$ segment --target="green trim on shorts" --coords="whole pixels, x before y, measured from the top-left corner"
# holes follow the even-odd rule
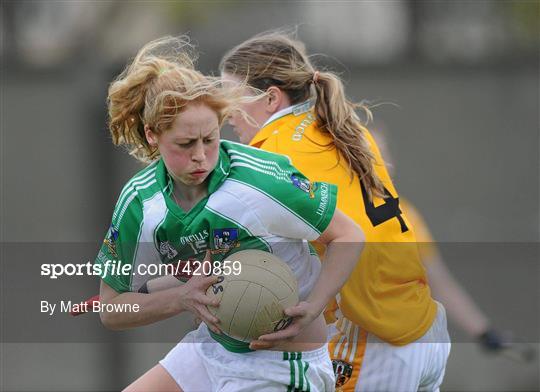
[[[293,362],[292,355],[290,361],[289,359],[290,369],[290,383],[288,387],[287,392],[289,392],[293,391],[293,388],[296,389],[295,386],[296,384],[295,379],[296,381],[295,371],[294,360]],[[290,353],[293,354],[295,353]]]
[[[300,355],[299,357],[296,361],[298,366],[299,372],[299,384],[298,389],[302,391],[303,390],[304,378],[304,374],[302,362],[300,358],[302,357]]]
[[[309,380],[306,375],[309,367],[309,364],[306,360],[303,371],[306,382],[306,392],[310,392],[310,384]]]
[[[290,369],[290,382],[287,389],[287,392],[292,392],[301,391],[310,392],[310,384],[308,378],[306,377],[306,373],[309,367],[309,363],[306,361],[302,361],[302,352],[283,352],[283,360],[289,361]],[[298,369],[298,387],[296,387],[296,383],[297,379],[295,362],[297,363]]]

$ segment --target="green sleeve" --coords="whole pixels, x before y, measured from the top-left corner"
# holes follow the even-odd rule
[[[230,178],[250,188],[248,196],[243,197],[258,216],[262,223],[270,233],[284,237],[314,240],[327,228],[334,214],[337,200],[337,186],[321,182],[311,182],[293,166],[287,156],[254,149],[248,150],[233,146],[229,149],[232,170]]]
[[[142,207],[138,198],[131,199],[127,199],[120,197],[114,212],[112,222],[107,233],[97,257],[95,261],[96,264],[101,264],[101,278],[111,287],[119,293],[131,291],[131,279],[133,271],[135,254],[137,250],[139,234],[140,229],[142,225]],[[130,265],[130,267],[123,267],[126,265]]]

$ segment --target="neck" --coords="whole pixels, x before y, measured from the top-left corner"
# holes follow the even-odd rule
[[[308,110],[310,105],[309,100],[307,100],[301,103],[296,104],[292,105],[288,99],[283,101],[281,105],[276,109],[272,115],[267,118],[261,129],[269,123],[273,121],[277,118],[279,118],[283,116],[287,113],[293,112],[293,108],[299,107],[303,105],[307,105],[306,106],[305,112],[306,111]]]
[[[187,186],[179,181],[175,180],[173,194],[177,203],[184,209],[188,210],[208,194],[208,185],[206,180],[202,184],[194,186]]]

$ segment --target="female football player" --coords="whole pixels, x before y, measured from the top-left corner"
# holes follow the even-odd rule
[[[233,114],[229,121],[242,142],[261,149],[287,155],[300,170],[316,181],[329,181],[338,185],[338,208],[360,225],[366,236],[366,247],[352,275],[328,309],[326,315],[329,322],[337,321],[330,331],[329,348],[337,379],[337,386],[346,390],[370,391],[419,390],[437,390],[442,381],[450,347],[444,308],[432,299],[425,272],[420,262],[412,226],[400,209],[398,197],[373,138],[361,123],[354,109],[361,108],[370,116],[368,109],[351,102],[345,97],[343,84],[334,73],[317,69],[311,64],[303,44],[280,32],[271,32],[258,35],[238,45],[226,54],[220,64],[222,80],[231,85],[247,83],[246,94],[263,92],[264,96],[241,106],[248,117]],[[281,338],[279,333],[255,343],[255,347],[266,348]]]
[[[434,299],[435,298],[444,304],[449,319],[468,335],[473,338],[486,350],[491,353],[502,353],[504,349],[511,347],[511,342],[492,325],[488,317],[451,272],[448,268],[440,250],[423,216],[410,201],[401,196],[400,205],[414,228],[416,239],[419,246],[420,258],[426,270]],[[383,158],[387,164],[390,177],[395,178],[395,168],[394,161],[387,144],[387,135],[379,128],[373,135]]]
[[[313,184],[292,166],[286,157],[230,142],[220,141],[220,126],[237,100],[234,90],[220,87],[218,80],[211,80],[195,70],[182,40],[168,37],[154,41],[142,48],[133,61],[110,86],[108,96],[109,126],[114,144],[127,147],[134,157],[149,164],[126,184],[120,195],[114,211],[111,225],[96,261],[105,267],[100,290],[101,301],[107,304],[139,304],[140,312],[103,312],[100,317],[106,327],[117,330],[146,325],[189,310],[204,321],[198,329],[190,333],[157,365],[128,387],[128,391],[156,391],[173,390],[196,391],[279,390],[326,391],[334,389],[334,374],[325,342],[326,328],[322,313],[327,301],[337,293],[358,260],[363,244],[363,232],[353,221],[335,209],[337,187],[324,183]],[[298,282],[300,303],[284,311],[294,321],[280,333],[288,339],[270,350],[254,351],[249,345],[221,334],[219,321],[205,306],[218,306],[206,293],[207,288],[216,282],[216,277],[194,276],[184,285],[149,294],[138,293],[148,278],[143,273],[150,266],[179,260],[200,259],[207,253],[220,262],[227,254],[242,249],[259,249],[274,253],[290,266]],[[322,265],[307,243],[317,239],[327,245],[326,262]]]

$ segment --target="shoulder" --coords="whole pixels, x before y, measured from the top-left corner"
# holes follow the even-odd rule
[[[161,191],[157,181],[157,169],[159,161],[155,161],[134,175],[124,186],[118,198],[113,215],[113,225],[117,228],[128,211],[132,215],[139,216],[142,220],[142,210],[143,202],[151,198]]]
[[[285,121],[280,122],[266,140],[261,148],[270,149],[286,155],[293,155],[300,153],[325,152],[328,151],[328,146],[333,144],[333,139],[330,134],[321,130],[312,111],[298,116],[289,115]]]
[[[253,196],[258,195],[257,199],[264,198],[273,198],[281,194],[286,195],[290,191],[293,184],[293,179],[299,175],[297,170],[292,164],[288,156],[263,150],[233,142],[223,142],[230,160],[230,169],[227,177],[226,186],[221,190],[226,190],[233,193]]]
[[[157,183],[157,174],[156,174],[159,161],[154,161],[149,165],[138,172],[128,180],[122,189],[121,195],[129,193],[137,192],[138,193],[150,188]]]
[[[257,162],[261,160],[266,161],[271,161],[280,163],[282,162],[291,165],[291,159],[286,155],[274,152],[267,151],[262,149],[227,140],[223,140],[221,143],[223,148],[231,160],[239,159],[244,158],[253,161]]]

